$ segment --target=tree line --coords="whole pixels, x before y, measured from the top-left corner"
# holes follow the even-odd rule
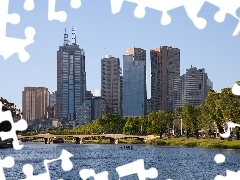
[[[213,127],[215,126],[219,133],[224,133],[224,124],[229,121],[240,124],[240,97],[232,93],[231,88],[225,88],[220,91],[222,92],[217,92],[210,90],[203,104],[195,106],[188,104],[180,108],[175,109],[174,112],[168,112],[164,110],[160,110],[157,112],[151,112],[145,116],[135,117],[126,117],[122,118],[115,114],[103,114],[102,117],[95,121],[85,125],[79,127],[73,130],[73,132],[84,133],[82,134],[97,133],[107,132],[114,133],[121,133],[140,134],[144,135],[151,134],[159,135],[160,139],[164,133],[169,133],[169,129],[174,129],[175,134],[181,134],[181,130],[188,137],[194,134],[197,139],[199,136],[199,132],[203,132],[207,135],[211,135],[215,133]],[[234,130],[236,134],[238,141],[239,139],[239,127],[236,127]]]
[[[60,134],[81,134],[102,133],[106,132],[111,133],[125,133],[143,135],[147,135],[151,134],[160,136],[161,139],[164,134],[169,133],[169,129],[174,129],[174,133],[180,135],[182,131],[188,138],[193,135],[197,138],[199,138],[199,133],[203,132],[207,135],[212,135],[215,133],[212,127],[214,124],[219,133],[224,133],[224,123],[231,121],[240,124],[240,97],[232,93],[231,88],[225,88],[220,91],[222,92],[217,92],[210,90],[203,104],[195,106],[188,104],[180,108],[175,109],[174,112],[168,112],[164,110],[160,110],[157,112],[151,112],[145,116],[133,117],[121,117],[116,114],[104,114],[98,119],[92,122],[74,129],[50,129],[51,133]],[[4,110],[11,110],[14,117],[20,116],[20,110],[16,108],[13,103],[10,103],[1,97],[0,101],[6,106],[3,106]],[[6,124],[2,123],[0,125],[0,131],[6,131],[6,128],[10,128],[6,121]],[[234,130],[238,140],[240,139],[239,132],[240,130],[237,126]]]

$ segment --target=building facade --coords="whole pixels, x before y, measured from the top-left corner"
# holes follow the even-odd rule
[[[151,98],[149,99],[147,99],[147,109],[146,113],[149,114],[151,111],[152,113],[152,102]]]
[[[68,35],[65,28],[64,41],[63,46],[60,46],[57,52],[57,110],[57,118],[61,121],[69,121],[76,120],[76,108],[83,103],[85,98],[86,88],[86,83],[85,60],[85,51],[76,44],[76,38],[75,31],[76,30],[72,29],[72,44],[69,44]]]
[[[91,100],[84,100],[84,101],[81,105],[77,107],[76,112],[76,120],[80,126],[83,125],[90,123],[92,120],[92,109]]]
[[[56,103],[56,92],[52,92],[51,94],[50,92],[49,101],[49,106],[47,108],[48,113],[48,117],[49,119],[53,119],[56,118],[56,106],[57,108]]]
[[[91,91],[86,91],[86,99],[94,97],[93,96],[93,95]]]
[[[183,96],[183,80],[182,76],[180,76],[173,79],[173,100],[174,98],[173,103],[173,109],[179,108],[183,106],[182,100]]]
[[[182,103],[183,107],[185,104],[190,104],[194,106],[198,105],[203,104],[206,97],[207,97],[208,91],[212,88],[212,84],[210,80],[208,80],[208,76],[204,68],[200,69],[191,66],[191,68],[186,69],[186,73],[182,75],[183,81],[183,92]]]
[[[207,79],[207,83],[208,91],[213,90],[213,82],[209,79]]]
[[[102,106],[102,98],[100,97],[93,97],[92,99],[91,97],[92,103],[91,102],[92,108],[92,120],[96,120],[100,118],[101,118],[102,114],[101,110]]]
[[[49,98],[50,102],[49,105],[50,107],[54,107],[54,106],[56,103],[56,92],[52,92],[51,94],[50,92],[50,100]]]
[[[122,94],[123,104],[122,102],[123,110],[123,117],[140,116],[145,116],[146,114],[146,103],[147,99],[146,82],[146,50],[139,48],[135,48],[135,47],[127,50],[123,56],[123,67]]]
[[[180,49],[167,46],[160,46],[160,47],[150,50],[151,70],[151,96],[153,107],[153,111],[155,112],[161,110],[173,111],[174,92],[173,87],[173,80],[174,78],[178,78],[180,75]]]
[[[33,120],[36,119],[43,119],[48,118],[47,108],[49,105],[49,93],[48,88],[44,87],[24,87],[24,91],[22,93],[22,107],[23,119],[24,119],[28,122]]]
[[[106,113],[117,114],[121,116],[122,115],[121,104],[121,89],[120,85],[121,81],[120,78],[121,74],[120,63],[120,59],[107,55],[106,57],[101,60],[101,97],[105,100],[106,106]]]

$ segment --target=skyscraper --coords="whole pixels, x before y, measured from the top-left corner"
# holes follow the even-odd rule
[[[206,73],[204,68],[200,69],[191,66],[191,68],[186,69],[186,73],[182,75],[183,79],[183,90],[182,105],[188,104],[192,104],[194,106],[198,105],[203,104],[205,99],[207,96],[209,90],[212,89],[212,84],[208,77],[207,73]]]
[[[147,99],[146,82],[146,50],[139,48],[135,48],[135,47],[127,50],[123,56],[123,104],[122,102],[123,109],[123,117],[138,116],[145,116],[146,114],[146,103]]]
[[[72,44],[69,44],[68,35],[65,28],[64,41],[64,45],[60,46],[57,52],[57,118],[62,121],[76,120],[76,110],[83,102],[85,98],[86,88],[86,83],[85,60],[85,51],[76,44],[76,37],[75,30],[73,27],[72,32]]]
[[[48,118],[47,115],[47,108],[49,105],[49,93],[48,88],[44,87],[24,87],[24,91],[22,93],[22,107],[23,119],[27,120],[25,121],[30,121],[36,119]]]
[[[151,98],[153,107],[153,111],[155,112],[162,109],[162,110],[173,111],[174,92],[173,87],[173,80],[174,78],[178,78],[180,75],[180,49],[166,46],[160,46],[160,47],[153,49],[150,52],[151,66]]]
[[[106,56],[106,57],[101,60],[101,96],[104,101],[105,101],[106,105],[106,113],[117,114],[121,116],[122,116],[121,101],[121,82],[120,77],[121,75],[120,62],[119,58],[116,58],[109,55]]]

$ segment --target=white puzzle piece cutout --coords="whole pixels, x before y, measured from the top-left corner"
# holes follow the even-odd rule
[[[66,150],[62,150],[62,152],[60,156],[58,158],[50,160],[44,160],[44,165],[46,172],[41,174],[35,175],[33,175],[34,170],[32,165],[30,164],[25,164],[23,167],[23,172],[26,176],[26,178],[21,180],[51,180],[50,178],[50,174],[49,170],[48,165],[49,164],[56,161],[60,160],[62,161],[61,166],[64,172],[65,171],[70,171],[73,167],[73,165],[70,159],[70,158],[75,156]]]
[[[19,150],[23,148],[23,145],[20,145],[18,139],[16,132],[17,131],[23,131],[27,129],[28,125],[26,121],[27,120],[22,119],[16,122],[13,121],[13,119],[12,114],[10,110],[2,112],[2,107],[3,105],[1,101],[0,103],[0,123],[4,121],[9,121],[12,127],[10,131],[6,132],[0,132],[0,136],[2,140],[13,139],[13,147],[15,150]]]

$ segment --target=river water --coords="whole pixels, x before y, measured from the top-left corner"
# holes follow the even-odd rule
[[[11,149],[1,149],[0,158],[2,159],[7,156],[12,156],[15,160],[15,166],[12,168],[4,169],[5,175],[7,180],[13,180],[24,179],[25,177],[22,171],[23,165],[29,163],[33,165],[34,169],[34,176],[46,172],[43,163],[43,159],[54,159],[59,157],[63,148],[74,155],[71,159],[74,165],[72,170],[68,172],[64,172],[61,167],[61,161],[57,161],[49,164],[50,173],[49,173],[52,180],[64,179],[65,180],[79,180],[80,179],[79,171],[83,169],[94,169],[96,173],[107,171],[109,172],[109,180],[118,180],[119,178],[116,167],[130,163],[143,158],[145,162],[145,170],[153,167],[158,170],[158,178],[156,179],[163,180],[169,179],[176,180],[213,180],[218,175],[226,175],[226,170],[236,171],[240,170],[240,151],[234,150],[209,149],[164,147],[156,147],[144,145],[133,145],[133,149],[124,149],[122,144],[116,145],[82,144],[78,144],[70,143],[45,145],[44,143],[32,143],[26,142],[22,150],[18,151]],[[221,154],[225,155],[226,159],[225,163],[217,164],[214,160],[215,154]],[[138,180],[138,176],[135,174],[121,178],[121,180]],[[89,180],[93,180],[95,178],[89,178]]]

